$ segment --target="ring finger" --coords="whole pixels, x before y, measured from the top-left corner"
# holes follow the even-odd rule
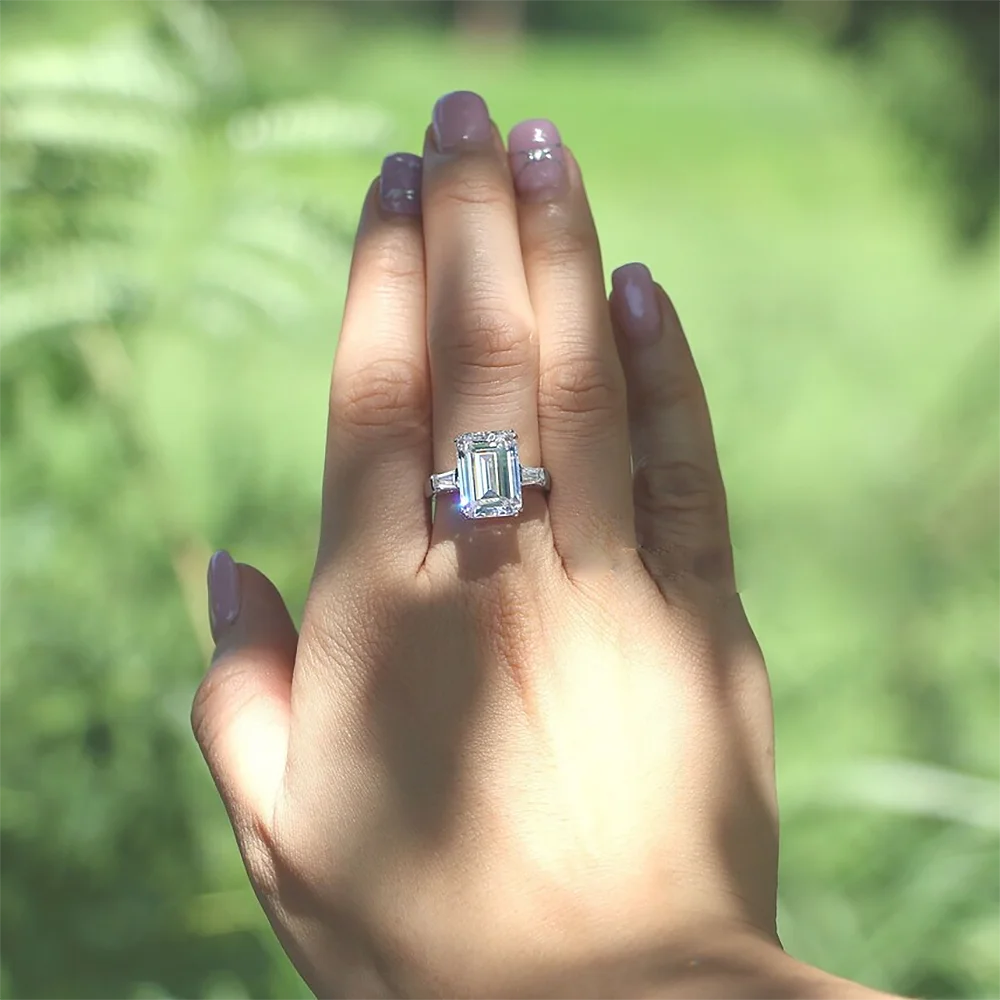
[[[423,181],[424,240],[427,283],[427,328],[433,402],[433,428],[435,472],[455,467],[455,436],[468,431],[514,429],[518,434],[521,463],[540,464],[537,417],[537,348],[532,311],[522,261],[514,194],[506,156],[482,98],[470,92],[455,92],[438,100],[425,142]],[[437,519],[447,535],[456,525],[454,505],[444,505],[444,516]],[[525,495],[525,506],[538,502]]]

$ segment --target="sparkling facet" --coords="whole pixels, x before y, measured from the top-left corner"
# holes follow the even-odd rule
[[[516,515],[522,508],[521,470],[518,454],[516,434],[512,431],[491,431],[464,434],[456,438],[458,483],[460,496],[459,506],[464,515],[471,518],[479,518]]]

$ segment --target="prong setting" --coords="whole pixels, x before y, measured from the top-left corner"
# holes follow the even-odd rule
[[[457,455],[457,477],[459,492],[459,508],[465,517],[472,519],[512,516],[518,515],[523,508],[521,473],[516,432],[512,430],[470,432],[460,435],[455,439]]]

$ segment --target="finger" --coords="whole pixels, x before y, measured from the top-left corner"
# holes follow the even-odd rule
[[[708,581],[728,594],[736,591],[725,496],[704,389],[674,307],[643,264],[628,264],[613,272],[611,308],[627,382],[633,468],[636,529],[641,554],[664,591],[691,577]]]
[[[534,322],[522,263],[513,188],[502,144],[498,142],[485,103],[475,93],[459,92],[447,95],[437,102],[425,145],[423,185],[424,233],[427,276],[427,325],[433,399],[434,459],[436,471],[455,467],[455,437],[463,432],[514,429],[518,435],[522,463],[539,464],[537,413],[537,347],[533,332]]]
[[[421,159],[408,153],[386,157],[379,179],[366,198],[355,243],[344,316],[331,383],[320,552],[320,563],[353,558],[370,567],[391,564],[415,569],[424,560],[430,531],[422,493],[430,463],[430,402],[425,333],[425,285],[420,211]]]
[[[238,835],[241,839],[270,820],[284,774],[289,732],[291,683],[297,643],[296,629],[275,586],[252,566],[235,564],[227,552],[219,551],[210,560],[208,575],[210,617],[216,648],[212,663],[196,692],[191,715],[193,730]]]
[[[562,146],[558,130],[549,120],[529,120],[514,127],[509,136],[509,156],[517,194],[521,245],[527,281],[539,333],[539,378],[538,415],[542,452],[553,482],[549,505],[553,536],[566,566],[593,560],[601,550],[612,553],[635,544],[629,463],[629,445],[625,383],[612,332],[598,238],[577,163],[571,153]]]

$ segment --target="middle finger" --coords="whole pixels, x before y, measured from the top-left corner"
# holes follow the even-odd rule
[[[470,92],[454,92],[438,100],[425,142],[422,191],[427,291],[427,330],[433,401],[433,429],[435,472],[455,467],[455,437],[463,432],[514,429],[518,434],[521,463],[539,465],[537,410],[537,347],[533,315],[522,260],[515,199],[506,155],[482,98]]]

